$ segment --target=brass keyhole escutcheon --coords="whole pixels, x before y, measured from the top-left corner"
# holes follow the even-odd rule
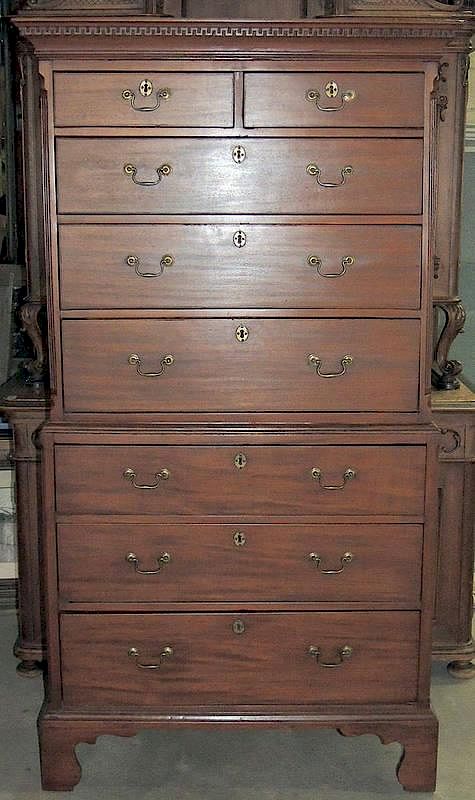
[[[237,248],[241,248],[245,246],[247,241],[247,237],[245,232],[241,230],[239,230],[234,233],[233,238],[233,243]]]
[[[233,536],[233,540],[236,547],[241,547],[245,545],[246,543],[246,537],[242,531],[236,531]]]
[[[325,93],[328,98],[334,98],[338,96],[339,90],[338,84],[334,81],[333,80],[328,82],[325,86]]]
[[[245,624],[243,620],[239,619],[234,621],[232,625],[232,629],[235,634],[240,635],[244,633],[245,631]]]
[[[238,145],[233,148],[232,153],[232,157],[235,163],[239,164],[243,162],[246,158],[246,150],[242,145]]]
[[[249,330],[246,326],[242,325],[241,325],[236,328],[235,335],[237,341],[241,342],[245,342],[249,337]]]
[[[243,453],[237,453],[234,459],[234,464],[237,469],[242,469],[246,466],[247,462],[247,458],[245,454]]]
[[[153,83],[149,79],[145,79],[140,82],[139,89],[140,94],[144,97],[148,97],[152,94],[153,90]]]

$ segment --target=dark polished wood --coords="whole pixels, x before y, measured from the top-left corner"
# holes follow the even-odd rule
[[[420,308],[421,230],[418,225],[248,225],[158,224],[142,225],[117,223],[108,225],[61,224],[59,228],[59,245],[61,304],[63,309],[200,308],[252,307],[275,308],[363,308],[416,309]],[[174,262],[168,267],[161,262],[168,254]],[[312,255],[320,261],[316,264],[308,262]],[[137,259],[139,263],[127,264],[129,257]]]
[[[44,423],[47,413],[47,402],[42,387],[26,386],[18,379],[12,379],[1,387],[0,402],[0,413],[8,420],[13,432],[12,457],[15,469],[16,513],[16,526],[18,557],[18,638],[14,647],[15,655],[21,660],[17,668],[20,674],[28,677],[40,674],[40,665],[46,654],[42,622],[42,595],[40,583],[41,490],[40,469],[40,454],[36,444],[37,429]]]
[[[401,703],[415,701],[417,693],[417,654],[419,633],[419,613],[396,612],[373,612],[286,614],[265,613],[219,614],[118,614],[109,616],[68,614],[61,617],[62,665],[65,709],[99,709],[161,708],[171,710],[179,706],[274,703],[277,697],[282,704],[331,703]],[[139,666],[157,665],[165,647],[171,647],[173,654],[163,657],[159,669],[144,669]],[[350,646],[354,652],[346,659],[339,654],[343,646]],[[319,660],[308,652],[313,645],[322,651]],[[138,657],[130,657],[129,650],[133,647],[138,651]],[[235,633],[236,623],[245,630]],[[325,664],[339,665],[329,669]]]
[[[67,412],[263,411],[335,411],[418,411],[419,323],[415,320],[244,320],[64,320],[62,327],[64,407]],[[318,370],[308,359],[313,354],[321,360]],[[175,360],[169,365],[161,363],[168,354]],[[349,354],[353,362],[347,368],[342,361]],[[137,355],[141,361],[130,363],[130,355]],[[239,340],[240,330],[247,340]],[[91,351],[92,340],[97,346]],[[110,392],[112,382],[116,388]]]
[[[420,603],[422,527],[412,525],[307,525],[243,524],[238,521],[233,524],[90,524],[58,524],[59,593],[63,602],[122,602],[175,601],[180,602],[233,601],[285,601],[412,602],[416,609]]]
[[[275,139],[263,140],[249,138],[241,143],[247,155],[242,163],[234,163],[232,153],[239,142],[239,136],[227,139],[191,139],[89,138],[57,138],[58,213],[132,213],[138,209],[143,213],[238,213],[242,208],[247,213],[282,213],[283,208],[289,213],[333,213],[350,214],[357,208],[359,213],[420,214],[422,210],[421,182],[422,168],[422,143],[417,139],[343,139]],[[342,180],[341,172],[347,165],[353,168],[344,185],[333,188],[321,188],[314,176],[307,174],[307,166],[312,162],[321,168],[321,182],[340,184]],[[123,169],[128,163],[137,168],[136,181],[158,181],[156,186],[138,186]],[[158,178],[157,171],[164,163],[172,168],[171,174]]]
[[[147,72],[146,80],[152,83],[151,94],[144,97],[140,92],[140,85],[144,77],[142,73],[124,72],[83,73],[79,75],[72,73],[58,73],[55,78],[55,125],[60,126],[134,126],[157,126],[187,127],[194,126],[217,127],[232,127],[234,119],[234,73],[221,74],[205,73],[161,73]],[[122,97],[123,91],[130,91],[135,96],[128,98]],[[160,91],[168,90],[169,97],[160,97]]]
[[[453,392],[441,391],[433,394],[434,417],[443,434],[440,450],[439,491],[439,548],[434,630],[434,658],[448,662],[448,671],[455,678],[470,678],[475,676],[475,644],[472,637],[475,491],[475,393],[463,385]]]
[[[189,21],[154,17],[23,15],[17,24],[39,58],[48,112],[42,199],[51,214],[50,323],[53,388],[52,420],[42,431],[45,510],[44,563],[48,657],[48,700],[39,720],[44,788],[69,789],[80,776],[73,745],[106,732],[127,735],[162,724],[238,724],[333,727],[348,735],[370,732],[404,745],[398,779],[408,790],[434,789],[438,727],[429,706],[432,605],[434,596],[436,511],[436,438],[428,416],[430,270],[433,263],[437,130],[444,107],[440,64],[446,50],[466,54],[471,26],[467,18],[432,8],[433,14],[311,19],[302,23]],[[379,288],[378,305],[351,304],[293,307],[285,302],[259,310],[266,287],[248,312],[232,298],[223,306],[155,307],[150,288],[150,306],[72,305],[62,308],[58,269],[64,244],[55,237],[59,212],[61,226],[118,225],[248,224],[271,225],[412,225],[421,237],[421,251],[409,267],[412,283],[392,307],[390,282]],[[76,547],[67,540],[68,527],[115,526],[126,535],[130,525],[142,526],[136,544],[145,543],[145,524],[180,526],[179,552],[197,526],[271,525],[282,538],[284,526],[354,526],[375,558],[374,525],[415,533],[390,564],[393,571],[406,559],[404,600],[376,599],[381,581],[366,580],[374,598],[320,600],[252,599],[252,583],[239,599],[178,601],[105,599],[70,600],[57,591]],[[60,74],[149,73],[233,74],[234,128],[208,127],[204,118],[189,129],[110,124],[110,116],[97,128],[54,125],[55,79]],[[278,102],[269,128],[245,129],[247,76],[331,72],[373,75],[379,88],[391,74],[415,89],[397,126],[380,127],[380,104],[362,127],[342,128],[340,112],[314,110],[333,117],[325,126],[283,127]],[[337,372],[341,344],[362,345],[369,357],[359,385],[330,397],[329,383],[344,387],[347,374],[329,378],[307,371],[302,391],[295,359],[301,344],[308,359],[307,330],[323,332],[335,362],[329,369]],[[176,330],[176,358],[157,379],[141,375],[165,338]],[[185,337],[190,355],[186,375],[168,396],[170,412],[158,413],[160,387],[179,365]],[[142,331],[141,345],[151,348],[120,370],[108,366],[133,331]],[[227,265],[213,241],[211,263],[232,271],[236,254]],[[366,95],[343,101],[357,120]],[[152,556],[150,550],[120,564],[131,569]],[[168,691],[146,688],[159,676],[166,676]],[[147,391],[148,415],[135,408]],[[56,537],[66,530],[59,563]],[[317,669],[322,701],[311,686]],[[141,381],[135,396],[125,375]],[[285,368],[286,381],[278,375],[274,354]],[[195,410],[182,417],[180,398]],[[258,354],[238,370],[245,352]],[[268,361],[260,354],[258,342],[266,343]],[[320,417],[313,410],[320,401],[327,407]],[[207,359],[211,354],[219,369],[212,372]],[[172,554],[164,569],[181,562]],[[102,270],[96,254],[91,267]]]
[[[414,446],[346,446],[342,437],[340,446],[246,446],[241,450],[248,463],[242,468],[236,468],[235,461],[241,451],[238,438],[235,446],[217,446],[159,447],[119,444],[115,446],[57,446],[55,450],[56,478],[56,510],[62,514],[160,514],[261,515],[349,514],[364,515],[391,513],[406,516],[422,514],[424,506],[424,480],[425,448]],[[136,488],[123,474],[129,468],[135,472],[137,485],[158,485],[152,490]],[[358,473],[352,480],[344,481],[344,473],[350,467]],[[322,470],[321,483],[312,477],[314,466]],[[156,479],[155,475],[165,468],[169,471],[168,479]],[[327,490],[326,485],[343,485],[341,490]]]
[[[397,127],[417,128],[423,125],[423,108],[424,74],[381,74],[331,71],[333,72],[277,74],[246,74],[244,80],[244,127],[336,127]],[[333,80],[340,89],[338,97],[329,99],[325,92],[326,85]],[[307,99],[308,91],[319,93],[319,98]],[[354,98],[344,101],[344,92],[354,92]],[[413,102],[407,104],[407,96],[411,96]]]

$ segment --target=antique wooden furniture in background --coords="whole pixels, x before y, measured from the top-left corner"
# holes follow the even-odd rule
[[[474,550],[473,539],[475,500],[475,393],[462,384],[459,390],[436,392],[433,397],[434,417],[444,435],[440,451],[441,464],[439,482],[439,545],[434,637],[434,658],[450,661],[448,670],[454,677],[469,678],[475,676],[475,666],[472,661],[475,655],[475,645],[472,638],[472,625],[473,603],[472,599]]]
[[[40,673],[40,665],[45,656],[45,651],[41,615],[41,596],[39,560],[39,544],[41,525],[41,492],[39,470],[39,453],[36,443],[37,432],[46,418],[47,406],[43,387],[27,385],[22,381],[14,378],[0,388],[0,414],[7,419],[13,432],[12,459],[15,466],[17,543],[18,551],[18,573],[20,578],[18,588],[18,624],[19,634],[14,649],[15,654],[20,660],[17,671],[25,677],[32,677]]]
[[[373,732],[406,748],[398,776],[406,788],[428,790],[434,785],[436,725],[427,704],[434,538],[435,445],[427,411],[429,266],[432,262],[433,205],[429,203],[437,121],[445,102],[440,88],[446,52],[466,52],[469,25],[452,12],[440,15],[441,3],[415,3],[421,15],[291,23],[190,23],[147,17],[98,18],[22,17],[17,24],[40,58],[41,90],[30,45],[23,50],[43,115],[43,156],[36,171],[53,231],[50,311],[53,394],[52,420],[44,431],[50,700],[40,720],[45,788],[69,788],[80,777],[72,746],[106,732],[130,735],[142,727],[170,724],[264,724],[332,726],[347,734]],[[141,3],[104,3],[136,14]],[[30,7],[69,7],[71,3],[29,3]],[[357,88],[341,84],[342,64]],[[385,207],[373,200],[383,185]],[[421,5],[439,9],[423,17]],[[371,223],[371,237],[359,233]],[[57,168],[58,196],[52,191]],[[57,506],[52,496],[55,471]]]

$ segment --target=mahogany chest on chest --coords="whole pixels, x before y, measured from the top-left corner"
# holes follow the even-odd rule
[[[48,238],[50,354],[53,384],[52,416],[43,430],[46,592],[49,672],[47,701],[39,719],[44,788],[70,789],[80,776],[73,745],[105,733],[131,735],[142,728],[171,725],[330,726],[347,735],[371,733],[404,746],[398,777],[407,790],[431,791],[435,783],[437,724],[429,705],[430,638],[434,574],[436,440],[428,406],[431,280],[440,62],[448,40],[462,50],[468,45],[465,26],[452,20],[331,19],[289,23],[199,23],[153,18],[23,17],[16,22],[35,53],[42,82],[45,225]]]

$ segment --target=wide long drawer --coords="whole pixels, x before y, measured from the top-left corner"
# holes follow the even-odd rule
[[[59,593],[64,602],[203,602],[292,601],[413,603],[416,609],[420,601],[422,527],[414,525],[338,524],[315,525],[243,524],[132,524],[124,522],[115,524],[58,524]]]
[[[234,90],[232,74],[201,73],[153,72],[114,72],[89,72],[56,72],[54,80],[55,99],[54,112],[56,126],[103,126],[164,127],[169,126],[232,127],[234,117]]]
[[[64,406],[67,412],[182,412],[257,411],[398,412],[416,412],[418,407],[419,377],[420,325],[418,320],[344,319],[271,319],[77,320],[67,319],[62,327]]]
[[[258,516],[335,514],[366,515],[378,514],[419,515],[424,511],[425,446],[358,445],[324,446],[229,446],[57,445],[55,451],[57,512],[71,514],[236,515]]]
[[[146,138],[82,138],[57,138],[57,200],[59,213],[202,213],[273,213],[331,214],[335,213],[420,214],[422,210],[422,141],[418,139],[344,139],[320,138],[316,139]]]
[[[414,612],[324,612],[318,613],[167,614],[65,614],[61,621],[61,662],[64,706],[68,708],[145,708],[159,710],[181,705],[285,703],[295,704],[329,702],[334,703],[407,702],[416,700],[419,627],[419,614]]]
[[[267,73],[247,73],[244,79],[245,100],[244,105],[244,122],[246,127],[417,127],[424,125],[424,73],[330,72],[300,72],[286,73],[271,72]]]
[[[421,231],[420,226],[366,225],[215,225],[211,224],[99,225],[66,224],[59,227],[60,284],[62,308],[227,308],[363,308],[416,309],[420,307]]]

